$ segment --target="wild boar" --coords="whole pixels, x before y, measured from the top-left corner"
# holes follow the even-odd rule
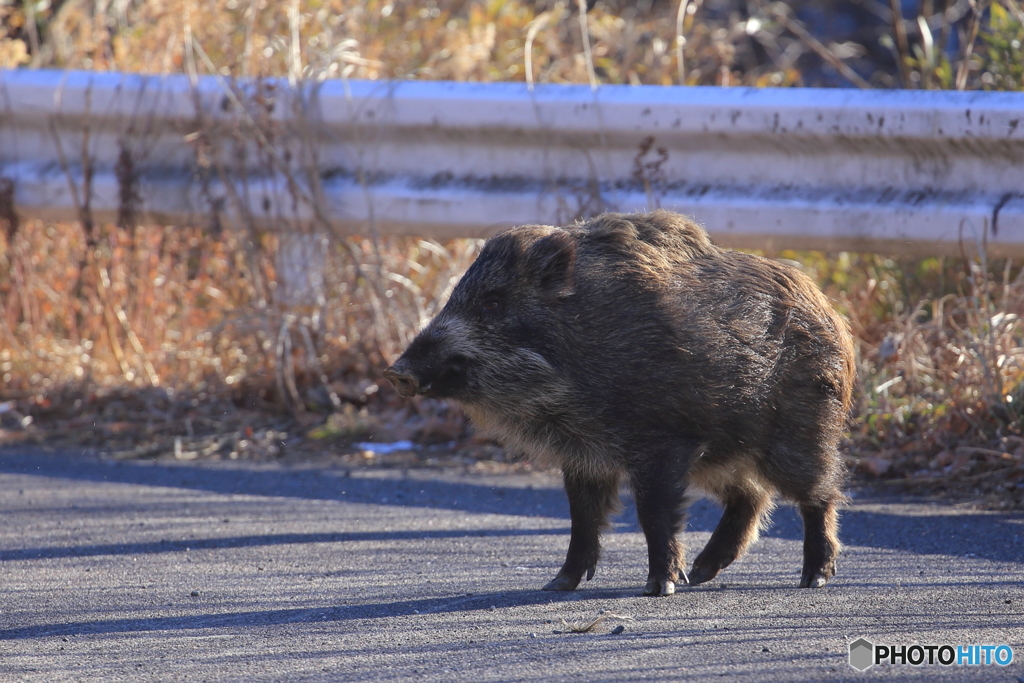
[[[570,227],[526,226],[510,229],[490,239],[452,293],[445,307],[418,335],[385,375],[403,396],[423,395],[453,400],[476,423],[513,447],[560,468],[570,506],[571,533],[566,561],[544,590],[571,590],[594,574],[600,551],[600,535],[619,504],[620,480],[627,479],[647,543],[650,566],[644,595],[672,595],[677,584],[707,582],[744,553],[766,523],[776,495],[796,503],[804,522],[804,557],[800,587],[819,587],[834,575],[840,546],[837,536],[837,505],[842,502],[844,470],[837,446],[848,415],[856,368],[849,329],[813,281],[797,269],[773,260],[714,246],[700,226],[675,213],[659,211],[637,214],[607,214]],[[720,501],[724,512],[708,543],[685,572],[683,547],[678,539],[691,486]]]

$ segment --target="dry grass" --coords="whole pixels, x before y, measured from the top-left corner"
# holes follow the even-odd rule
[[[852,16],[863,24],[850,34],[816,38],[801,18],[821,14],[810,0],[787,2],[720,0],[690,0],[681,4],[662,0],[598,0],[586,15],[584,34],[576,0],[401,1],[389,0],[288,0],[282,4],[255,0],[149,0],[30,3],[0,0],[0,68],[23,65],[155,73],[187,72],[192,40],[203,48],[220,74],[238,77],[287,76],[291,78],[398,78],[589,83],[697,84],[779,86],[848,82],[889,87],[902,78],[906,87],[1020,87],[1020,44],[1011,45],[1024,15],[1018,1],[954,3],[944,15],[941,3],[921,3],[924,23],[910,19],[900,25],[902,40],[892,41],[891,16],[884,3],[867,3]],[[962,34],[956,55],[944,50],[956,34]],[[1007,68],[987,68],[995,60]]]
[[[400,401],[378,378],[380,369],[433,313],[480,246],[470,240],[441,244],[413,239],[362,240],[328,236],[313,248],[324,260],[323,277],[297,298],[282,291],[279,269],[287,264],[288,238],[253,230],[218,234],[192,227],[98,226],[89,247],[82,225],[11,221],[0,215],[0,441],[34,437],[114,447],[132,456],[171,453],[179,457],[279,456],[329,443],[353,463],[384,460],[403,467],[437,456],[433,450],[373,457],[345,445],[364,439],[457,445],[465,463],[502,457],[499,448],[470,440],[459,412],[434,401]],[[801,3],[669,2],[598,2],[581,21],[576,2],[463,1],[393,2],[227,0],[215,3],[174,0],[68,2],[46,6],[0,0],[0,64],[150,72],[215,72],[234,77],[287,76],[294,80],[345,77],[600,83],[802,85],[857,69],[865,84],[887,85],[899,80],[912,87],[1021,88],[1021,4],[1006,0],[949,26],[939,13],[901,24],[887,64],[873,45],[815,39],[798,19]],[[925,488],[953,488],[999,505],[1024,506],[1024,438],[1021,434],[1024,288],[1020,265],[952,259],[891,260],[871,255],[787,254],[806,264],[849,318],[859,343],[861,389],[849,444],[850,462],[858,471]],[[955,31],[963,38],[957,55],[940,48]]]
[[[860,389],[851,431],[851,463],[862,472],[922,490],[952,490],[984,499],[1001,506],[1020,506],[1024,492],[1024,424],[1024,336],[1020,327],[1024,308],[1024,264],[935,258],[894,261],[879,256],[842,254],[826,261],[810,254],[806,260],[818,264],[818,279],[849,319],[858,344]]]
[[[46,36],[36,39],[21,4],[5,5],[9,35],[0,65],[31,64],[93,69],[161,73],[187,70],[186,35],[198,42],[225,76],[289,75],[294,78],[414,78],[467,80],[526,80],[525,65],[526,36],[531,33],[532,79],[537,82],[588,82],[589,76],[575,2],[521,2],[517,0],[397,2],[336,0],[325,2],[291,0],[284,4],[242,0],[203,4],[189,0],[154,0],[131,3],[69,3],[36,13]],[[653,2],[640,11],[624,3],[599,3],[586,16],[594,70],[603,82],[673,84],[678,70],[675,53],[676,28],[674,3]],[[792,64],[801,51],[793,50],[776,65],[761,70],[749,56],[752,41],[736,9],[706,12],[711,21],[696,21],[694,12],[686,18],[686,80],[690,83],[789,83],[800,78]],[[784,36],[779,47],[783,53],[793,38]],[[30,55],[29,43],[41,41],[41,48]]]
[[[128,231],[104,225],[89,252],[81,225],[27,221],[0,243],[0,367],[4,383],[2,398],[21,413],[33,417],[40,436],[129,448],[135,440],[165,433],[164,446],[175,434],[205,438],[223,426],[235,431],[288,426],[293,438],[334,411],[337,416],[320,438],[414,438],[421,442],[451,441],[464,434],[460,414],[434,401],[400,402],[389,391],[379,392],[378,371],[435,312],[479,248],[479,241],[461,240],[445,245],[421,239],[348,240],[332,249],[314,245],[323,255],[323,279],[299,302],[278,298],[278,238],[267,233],[244,249],[236,234],[211,235],[200,229],[141,227]],[[30,429],[0,431],[0,440],[32,436]],[[275,415],[291,416],[283,424]]]
[[[565,633],[578,634],[595,632],[609,620],[616,620],[622,622],[631,622],[635,620],[632,617],[621,615],[603,610],[599,610],[596,617],[587,619],[568,621],[564,618],[560,618],[560,622],[564,630],[555,630],[554,633]],[[621,625],[615,633],[620,633],[625,629]]]
[[[414,330],[431,317],[479,248],[478,241],[463,240],[447,245],[421,239],[347,240],[344,249],[324,249],[324,277],[302,303],[277,303],[277,236],[265,233],[247,250],[238,243],[243,236],[182,227],[139,227],[129,232],[110,225],[102,227],[95,247],[88,252],[80,225],[28,221],[7,238],[0,253],[4,376],[6,393],[17,398],[73,386],[186,386],[202,392],[210,384],[229,387],[244,385],[249,378],[271,371],[284,345],[310,369],[348,351],[354,355],[340,371],[364,376],[410,340]],[[279,394],[263,392],[260,397],[301,411],[305,400],[287,388]]]

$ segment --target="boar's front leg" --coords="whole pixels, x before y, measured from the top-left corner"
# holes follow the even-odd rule
[[[588,581],[593,577],[600,554],[600,533],[609,525],[609,516],[619,505],[619,476],[615,474],[596,475],[579,473],[566,468],[563,474],[563,479],[570,506],[571,524],[571,536],[566,560],[555,578],[545,586],[543,590],[558,591],[569,591],[576,588],[585,573]]]
[[[660,467],[653,463],[649,462],[631,472],[631,486],[639,521],[647,542],[649,558],[649,572],[643,595],[670,595],[674,593],[676,583],[689,583],[684,566],[684,549],[677,536],[682,527],[686,484],[681,474],[674,471],[673,463],[669,462]]]
[[[821,503],[802,503],[799,507],[804,523],[804,563],[800,587],[823,587],[836,572],[836,561],[839,551],[837,511],[835,500],[828,500]],[[837,489],[832,496],[836,499],[841,499],[841,494]]]

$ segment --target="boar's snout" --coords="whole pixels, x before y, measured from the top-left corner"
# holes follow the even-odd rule
[[[399,362],[385,370],[383,374],[386,379],[391,382],[402,397],[411,397],[416,395],[420,388],[420,384],[418,378],[408,370]]]
[[[384,377],[389,380],[403,397],[411,397],[418,394],[434,398],[457,398],[466,385],[468,377],[469,363],[468,357],[455,348],[451,340],[438,335],[435,329],[428,328],[415,339],[397,361],[384,372]]]
[[[384,371],[384,376],[394,385],[401,396],[409,398],[418,394],[434,398],[455,398],[465,385],[466,357],[461,355],[455,355],[435,364],[423,364],[410,362],[406,357],[401,358],[391,367]]]

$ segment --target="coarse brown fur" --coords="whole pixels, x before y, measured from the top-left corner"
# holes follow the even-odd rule
[[[705,583],[744,552],[766,520],[776,494],[797,503],[806,525],[801,586],[821,586],[833,575],[839,547],[836,514],[843,471],[837,447],[849,409],[855,373],[853,346],[848,329],[812,280],[798,270],[775,261],[713,246],[703,228],[674,213],[659,211],[643,214],[605,214],[584,224],[562,228],[527,226],[511,229],[489,240],[438,316],[418,336],[386,375],[404,396],[419,393],[456,400],[476,423],[500,436],[509,445],[562,468],[573,525],[566,562],[546,589],[568,591],[593,574],[600,551],[599,537],[617,503],[620,478],[628,480],[648,544],[649,574],[645,594],[672,594],[676,582]],[[689,486],[703,490],[724,504],[722,520],[686,575],[679,535]]]

